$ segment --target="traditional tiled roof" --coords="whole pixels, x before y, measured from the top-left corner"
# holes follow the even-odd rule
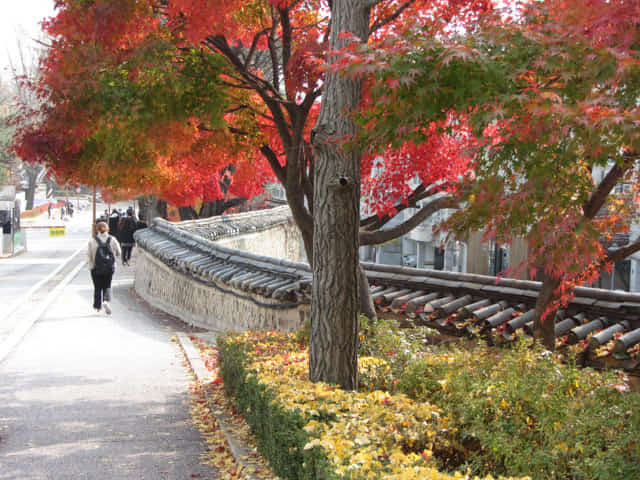
[[[291,221],[291,213],[289,207],[285,206],[280,207],[244,213],[211,217],[202,219],[185,221],[177,223],[173,223],[163,222],[162,219],[157,219],[159,225],[165,225],[165,230],[168,228],[176,228],[183,232],[187,232],[212,241],[219,240],[223,238],[245,234],[260,232]]]
[[[311,274],[308,264],[263,256],[227,247],[210,239],[220,239],[226,236],[254,232],[269,228],[282,222],[282,212],[273,211],[266,215],[246,215],[234,216],[237,222],[229,222],[227,217],[217,217],[219,221],[196,221],[173,224],[161,219],[155,219],[151,227],[137,232],[135,236],[139,246],[152,255],[172,268],[201,282],[218,285],[223,284],[233,288],[288,302],[309,303]],[[271,308],[280,308],[275,303]]]
[[[404,326],[427,325],[451,335],[480,335],[492,342],[509,342],[518,337],[532,334],[533,307],[540,288],[540,282],[405,267],[364,263],[374,301],[381,314],[396,316]],[[255,294],[271,299],[271,303],[265,303],[265,308],[287,308],[310,301],[311,272],[308,264],[262,256],[226,247],[218,242],[221,238],[264,230],[289,220],[290,213],[286,206],[258,212],[174,224],[157,219],[150,228],[135,233],[137,242],[147,252],[171,267],[202,282]],[[611,365],[640,373],[640,294],[589,288],[576,288],[574,299],[555,318],[558,347],[573,349],[587,363],[598,366]]]
[[[533,332],[534,305],[541,283],[537,282],[441,271],[423,270],[397,266],[365,264],[373,299],[379,312],[397,318],[404,327],[426,325],[452,336],[480,336],[493,343],[513,342],[516,338],[531,336]],[[640,294],[580,287],[575,290],[575,298],[554,317],[558,349],[572,350],[583,363],[598,367],[611,366],[626,369],[640,375]]]

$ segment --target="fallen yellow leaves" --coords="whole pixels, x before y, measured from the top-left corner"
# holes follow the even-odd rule
[[[238,436],[243,436],[248,441],[250,436],[248,427],[241,417],[233,415],[232,408],[225,394],[223,385],[216,381],[203,385],[191,374],[191,396],[190,403],[191,423],[199,430],[207,445],[206,451],[201,454],[201,464],[211,466],[215,471],[216,479],[226,480],[255,479],[277,479],[257,452],[244,460],[245,465],[241,465],[232,454],[225,435],[217,421],[216,414],[224,412],[233,421],[234,433]],[[200,341],[197,345],[206,364],[210,371],[217,372],[215,349],[211,349]],[[186,368],[189,364],[184,357],[184,352],[180,350]],[[212,411],[212,407],[216,408],[217,412]]]

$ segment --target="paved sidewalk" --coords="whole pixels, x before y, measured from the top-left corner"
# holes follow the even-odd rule
[[[114,283],[113,315],[96,314],[91,307],[92,287],[87,267],[82,268],[28,332],[22,342],[0,362],[0,480],[58,479],[62,480],[171,479],[217,478],[211,467],[199,464],[207,446],[197,429],[189,424],[189,378],[175,344],[171,340],[175,330],[189,330],[137,300],[131,293],[133,270],[118,265]]]

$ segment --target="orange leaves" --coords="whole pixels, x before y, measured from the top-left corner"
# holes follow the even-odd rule
[[[97,0],[91,3],[72,0],[59,0],[58,5],[58,12],[56,16],[44,23],[45,31],[59,40],[61,38],[101,45],[106,53],[113,49],[120,49],[124,50],[133,48],[151,31],[157,27],[159,18],[153,14],[153,2],[149,0]]]
[[[569,27],[568,32],[588,36],[596,47],[610,47],[623,50],[639,44],[640,36],[638,25],[640,21],[640,2],[636,0],[554,0],[547,2],[550,12],[561,23]]]
[[[239,0],[172,0],[168,2],[166,11],[172,25],[177,33],[178,38],[182,37],[193,45],[197,45],[209,35],[224,34],[234,30],[235,22],[231,21],[231,12],[240,7],[243,2]]]

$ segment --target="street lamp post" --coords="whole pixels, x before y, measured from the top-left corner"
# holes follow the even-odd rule
[[[96,187],[94,184],[93,188],[92,203],[92,236],[96,236]]]

